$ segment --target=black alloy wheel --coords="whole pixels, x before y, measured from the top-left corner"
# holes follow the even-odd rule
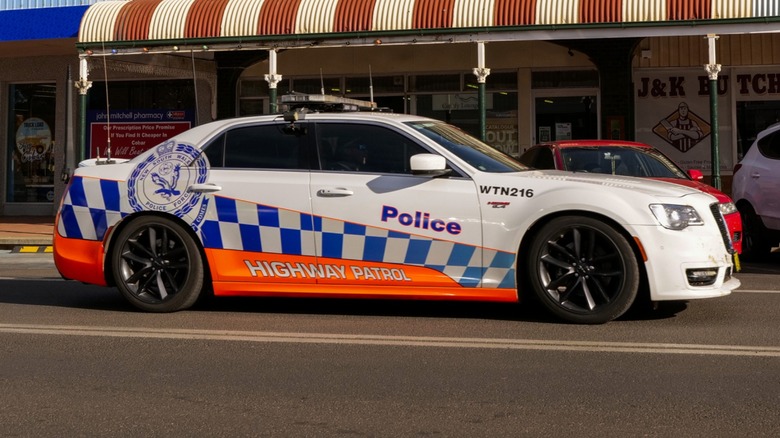
[[[618,317],[627,311],[637,297],[640,277],[637,259],[627,239],[610,225],[590,217],[568,216],[553,219],[539,230],[531,246],[527,266],[533,290],[539,301],[555,315],[570,322],[592,324],[605,323]]]
[[[203,288],[204,272],[202,258],[197,246],[185,229],[170,219],[156,216],[145,216],[134,220],[120,231],[113,246],[111,266],[116,286],[127,300],[139,309],[152,312],[173,312],[191,307],[197,300]]]

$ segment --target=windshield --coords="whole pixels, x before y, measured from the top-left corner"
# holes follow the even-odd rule
[[[685,173],[673,162],[659,151],[652,149],[646,148],[599,146],[601,147],[566,147],[560,149],[563,165],[565,170],[629,176],[657,178],[674,178],[689,179]]]
[[[443,122],[427,121],[423,122],[406,122],[406,124],[443,147],[480,171],[501,173],[528,170],[529,168],[508,155],[474,138],[458,128]]]

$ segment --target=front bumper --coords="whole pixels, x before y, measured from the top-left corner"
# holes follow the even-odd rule
[[[721,237],[716,234],[708,235],[705,227],[692,227],[679,231],[668,230],[658,226],[649,226],[638,229],[645,236],[637,236],[647,255],[645,266],[648,278],[650,296],[653,301],[698,299],[725,296],[741,285],[739,280],[732,275],[735,271],[732,255],[727,250]]]

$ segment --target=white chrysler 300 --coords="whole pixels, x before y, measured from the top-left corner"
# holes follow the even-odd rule
[[[216,121],[193,128],[128,161],[107,164],[91,159],[73,174],[58,214],[54,242],[55,263],[64,278],[117,287],[130,303],[146,311],[167,312],[188,308],[206,291],[215,295],[341,297],[501,301],[536,300],[560,318],[579,323],[604,323],[620,316],[642,295],[654,301],[699,299],[727,295],[740,284],[732,275],[731,243],[715,197],[679,185],[622,177],[530,169],[452,126],[439,121],[414,116],[372,112],[323,112],[300,110],[290,116],[263,116]]]

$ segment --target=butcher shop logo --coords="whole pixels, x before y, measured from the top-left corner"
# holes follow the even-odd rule
[[[653,132],[665,141],[683,153],[687,152],[709,135],[711,130],[711,125],[690,110],[686,102],[681,102],[675,111],[664,118],[653,128]]]

